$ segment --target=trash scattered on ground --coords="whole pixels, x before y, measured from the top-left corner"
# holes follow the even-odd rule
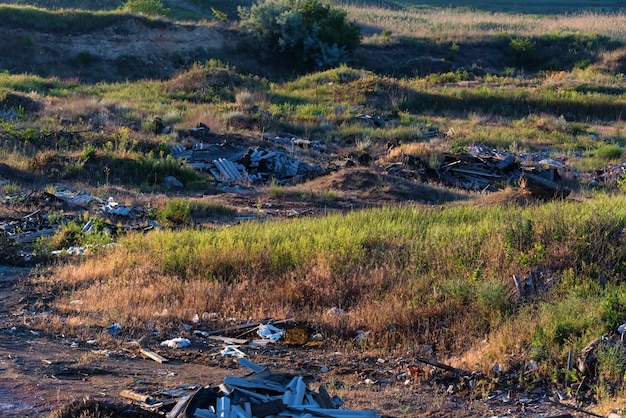
[[[198,417],[203,418],[249,418],[277,416],[309,418],[316,417],[342,418],[346,417],[373,418],[379,417],[378,412],[371,410],[358,410],[340,409],[344,402],[337,396],[331,397],[323,384],[317,392],[309,388],[303,377],[284,373],[276,373],[261,365],[239,357],[238,363],[252,372],[246,377],[226,376],[223,383],[217,386],[186,385],[162,390],[155,393],[143,393],[128,389],[120,392],[120,397],[130,400],[135,405],[147,411],[160,413],[170,418]]]
[[[267,339],[273,342],[278,341],[281,337],[285,335],[285,331],[274,326],[270,324],[262,324],[258,326],[257,333],[262,339]]]
[[[121,333],[122,329],[121,325],[119,323],[115,323],[107,327],[107,332],[111,335],[117,335]]]
[[[184,348],[190,346],[191,344],[190,340],[185,338],[180,337],[164,341],[159,345],[171,348]]]

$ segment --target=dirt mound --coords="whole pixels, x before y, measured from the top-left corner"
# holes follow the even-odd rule
[[[168,78],[197,61],[202,62],[210,58],[229,43],[217,29],[204,25],[183,24],[164,22],[157,24],[145,18],[133,16],[122,16],[117,20],[96,31],[80,33],[56,33],[41,31],[34,28],[14,28],[0,25],[0,36],[3,40],[0,53],[3,57],[2,69],[14,73],[34,73],[43,77],[56,76],[62,78],[77,79],[86,82],[133,80],[147,78]]]
[[[398,177],[379,173],[372,168],[360,167],[347,168],[309,182],[307,186],[314,190],[335,190],[354,200],[362,201],[364,206],[372,206],[394,204],[411,203],[438,204],[467,198],[463,194],[426,184],[421,184]],[[365,205],[365,201],[370,203]]]

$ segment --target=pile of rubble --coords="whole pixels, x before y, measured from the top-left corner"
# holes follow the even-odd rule
[[[476,146],[470,148],[466,154],[443,154],[439,167],[431,168],[427,162],[412,156],[405,156],[402,163],[390,165],[387,169],[388,173],[442,183],[446,186],[481,192],[493,192],[505,185],[516,185],[536,197],[544,199],[561,198],[565,197],[570,193],[569,189],[561,184],[561,177],[558,170],[564,166],[555,161],[547,161],[545,158],[537,161],[532,160],[530,155],[517,155],[484,147]]]
[[[180,145],[173,146],[170,150],[174,158],[186,161],[186,164],[196,169],[209,171],[218,181],[231,183],[241,181],[252,183],[272,180],[280,184],[295,182],[320,175],[323,171],[319,165],[310,165],[299,159],[293,157],[282,151],[256,148],[247,148],[225,143],[219,144],[206,144],[198,142],[193,144],[191,148]]]
[[[0,236],[20,244],[31,244],[42,238],[46,238],[51,236],[61,229],[63,225],[69,222],[84,223],[82,230],[85,234],[95,231],[96,227],[93,221],[83,221],[85,212],[90,212],[103,220],[103,225],[110,234],[115,234],[121,229],[126,230],[145,231],[153,228],[157,225],[147,218],[147,209],[140,206],[126,206],[117,202],[112,198],[104,200],[83,192],[72,192],[65,190],[51,193],[46,191],[36,191],[24,196],[6,196],[1,203],[12,209],[17,216],[8,217],[0,220]],[[27,262],[32,255],[20,250],[22,260]],[[84,249],[71,249],[67,252],[79,254],[85,253]]]
[[[189,417],[208,418],[261,418],[273,416],[312,418],[317,417],[339,418],[350,417],[375,418],[380,416],[373,410],[354,410],[340,409],[344,402],[337,396],[331,397],[322,384],[317,392],[309,389],[303,378],[282,373],[275,373],[264,367],[242,358],[237,362],[252,372],[245,378],[228,376],[224,379],[224,383],[217,386],[186,386],[162,390],[154,394],[144,394],[129,390],[121,391],[120,396],[133,400],[136,405],[148,411],[162,413],[169,418],[185,418]]]

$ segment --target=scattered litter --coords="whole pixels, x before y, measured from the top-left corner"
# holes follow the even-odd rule
[[[336,307],[332,307],[334,308],[330,308],[327,312],[327,314],[334,316],[342,316],[346,314],[346,313],[343,309]]]
[[[269,340],[272,342],[278,341],[281,337],[285,335],[285,331],[274,326],[270,324],[260,324],[258,327],[257,333],[261,338]]]
[[[107,332],[111,335],[117,335],[121,332],[122,328],[120,324],[119,323],[115,323],[107,327]]]
[[[359,330],[358,329],[356,337],[354,339],[355,342],[359,344],[363,343],[371,333],[371,331],[367,331]]]
[[[218,318],[218,314],[214,312],[204,312],[202,315],[202,321],[206,322],[209,321],[215,320]]]
[[[161,342],[160,346],[165,346],[171,348],[184,348],[190,346],[191,344],[190,340],[185,338],[180,337],[172,339]]]
[[[240,346],[230,345],[226,345],[220,352],[223,358],[224,357],[236,357],[241,358],[246,357],[246,354],[240,350],[239,349]]]

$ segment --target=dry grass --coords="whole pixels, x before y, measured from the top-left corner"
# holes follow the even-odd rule
[[[391,31],[394,35],[433,39],[443,42],[464,42],[468,39],[478,40],[502,33],[523,36],[540,36],[550,33],[589,33],[607,36],[614,39],[626,40],[626,28],[623,23],[625,18],[624,13],[605,14],[590,12],[577,14],[545,16],[486,12],[450,9],[423,9],[415,11],[404,10],[400,12],[381,8],[367,8],[360,6],[347,7],[350,18],[365,25]]]

